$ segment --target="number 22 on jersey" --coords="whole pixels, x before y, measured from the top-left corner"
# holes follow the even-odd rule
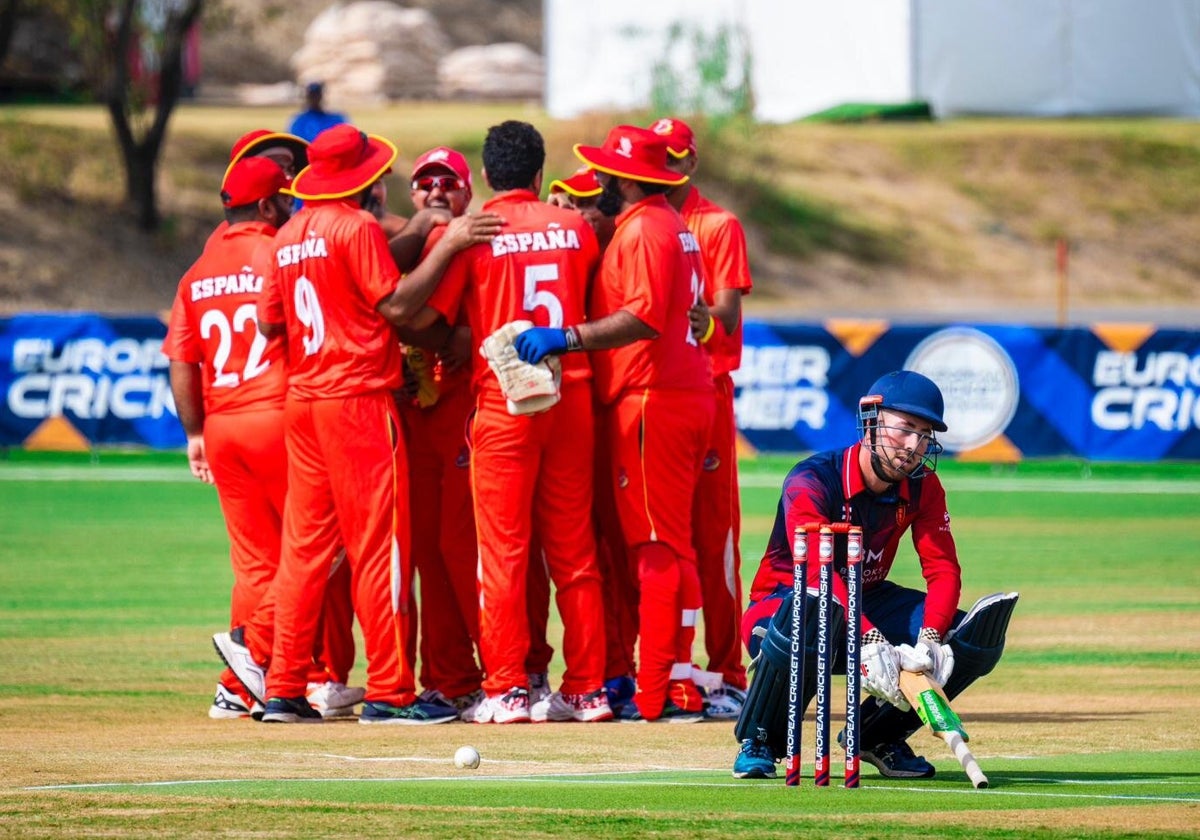
[[[212,388],[233,388],[258,376],[268,369],[270,362],[263,362],[262,358],[267,346],[267,340],[257,329],[255,303],[247,303],[237,307],[231,322],[224,312],[218,309],[212,309],[205,312],[200,320],[200,332],[203,339],[208,340],[215,329],[217,336],[217,346],[211,357],[214,373]],[[232,351],[234,333],[243,334],[249,331],[253,333],[245,364],[241,373],[226,370]]]

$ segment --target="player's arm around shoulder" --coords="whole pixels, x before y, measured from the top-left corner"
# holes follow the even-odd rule
[[[446,232],[413,271],[400,282],[392,293],[381,300],[376,306],[378,312],[394,325],[407,325],[416,329],[428,327],[436,319],[436,313],[424,306],[452,260],[458,253],[478,244],[489,243],[502,229],[504,220],[493,212],[475,215],[468,214],[454,219],[446,227]]]

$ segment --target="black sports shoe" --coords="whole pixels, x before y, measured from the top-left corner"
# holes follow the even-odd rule
[[[402,706],[380,701],[365,701],[359,718],[359,724],[381,724],[426,725],[448,723],[458,719],[458,710],[451,704],[430,703],[418,700],[410,704]]]
[[[265,723],[321,723],[324,719],[320,711],[312,707],[304,695],[292,698],[270,698],[265,705],[261,720]]]
[[[879,744],[871,749],[861,749],[861,758],[875,766],[882,776],[889,778],[933,778],[936,769],[922,756],[916,756],[906,741]]]

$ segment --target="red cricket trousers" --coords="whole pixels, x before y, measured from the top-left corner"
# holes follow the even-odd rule
[[[704,620],[704,644],[709,660],[707,669],[721,674],[724,682],[741,689],[746,689],[746,676],[740,636],[742,607],[741,564],[739,547],[740,531],[740,506],[737,471],[736,428],[733,406],[733,383],[729,374],[716,377],[716,411],[696,491],[693,520],[693,539],[701,588]]]
[[[561,402],[542,414],[514,417],[508,414],[505,400],[498,390],[486,388],[479,394],[472,432],[472,473],[480,563],[481,649],[486,675],[483,688],[492,696],[516,686],[529,687],[525,664],[530,642],[526,589],[531,542],[535,535],[544,555],[564,628],[562,651],[566,668],[560,689],[565,693],[587,693],[602,687],[605,649],[601,584],[596,562],[591,512],[593,485],[593,424],[590,382],[564,382]]]
[[[256,656],[268,643],[271,653],[266,685],[269,697],[293,697],[305,694],[307,671],[332,563],[340,547],[345,548],[350,569],[353,604],[363,634],[367,667],[365,699],[405,706],[415,700],[412,663],[407,655],[407,611],[411,578],[407,513],[400,508],[407,500],[407,462],[392,394],[380,391],[343,398],[306,401],[288,398],[285,411],[288,458],[288,496],[285,509],[281,562],[272,591],[274,609],[259,609],[247,630],[247,641]]]
[[[713,419],[714,403],[711,392],[644,389],[622,392],[612,404],[606,419],[611,437],[612,476],[618,513],[631,562],[635,563],[639,590],[639,635],[636,703],[643,717],[652,721],[660,716],[671,680],[691,680],[691,648],[702,598],[691,535],[694,495]]]
[[[412,555],[420,593],[419,625],[420,681],[426,689],[437,689],[450,699],[480,689],[482,673],[475,656],[475,641],[478,637],[477,549],[470,479],[470,458],[465,428],[475,403],[465,376],[440,395],[437,403],[428,408],[404,406],[400,411],[409,462],[409,503]]]

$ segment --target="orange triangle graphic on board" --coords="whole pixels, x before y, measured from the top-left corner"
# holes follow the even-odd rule
[[[1098,323],[1091,326],[1092,332],[1112,350],[1120,352],[1131,352],[1135,351],[1157,330],[1157,326],[1151,324],[1115,323]]]
[[[757,456],[757,450],[746,438],[740,431],[736,433],[735,444],[736,453],[739,458],[749,458]]]
[[[24,441],[23,448],[32,451],[66,451],[85,452],[91,450],[90,441],[74,427],[71,422],[60,416],[47,418]]]
[[[999,435],[990,441],[976,448],[954,454],[957,461],[969,462],[1014,463],[1021,461],[1023,456],[1019,449],[1004,435]]]
[[[857,320],[829,319],[824,322],[825,329],[839,341],[847,352],[856,357],[861,356],[890,326],[889,322],[882,320]]]

